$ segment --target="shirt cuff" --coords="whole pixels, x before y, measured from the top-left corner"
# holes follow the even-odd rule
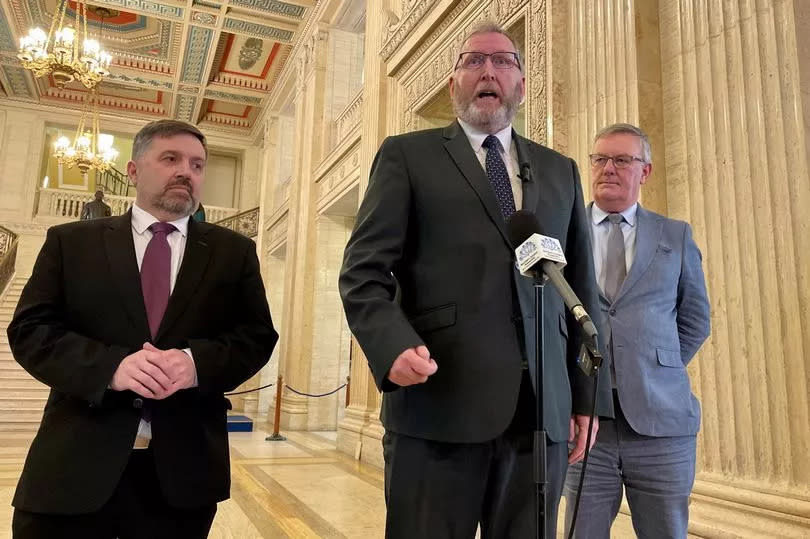
[[[196,369],[196,365],[194,361],[193,355],[190,348],[184,348],[182,351],[188,355],[191,359],[194,367],[194,380],[191,386],[192,387],[198,387],[198,382]]]

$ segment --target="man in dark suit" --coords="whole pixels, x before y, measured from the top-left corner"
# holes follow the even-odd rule
[[[267,361],[277,340],[265,296],[254,242],[231,231],[188,219],[201,194],[207,153],[204,135],[195,127],[180,121],[162,120],[148,124],[136,135],[127,171],[137,190],[135,205],[126,215],[51,227],[7,332],[14,357],[29,373],[52,388],[40,427],[32,444],[14,498],[14,538],[79,537],[83,539],[206,538],[216,511],[216,503],[229,497],[230,478],[226,415],[229,404],[223,395],[256,373]]]
[[[605,351],[612,361],[615,420],[603,421],[588,463],[576,528],[576,536],[589,539],[609,538],[611,525],[620,507],[624,486],[631,511],[634,528],[639,538],[687,538],[689,497],[695,476],[696,436],[700,423],[700,404],[692,393],[686,367],[710,333],[710,313],[699,249],[692,238],[690,224],[651,212],[638,205],[640,189],[651,173],[651,152],[647,136],[640,128],[627,124],[614,124],[598,132],[590,159],[594,203],[588,208],[600,293]],[[565,486],[568,528],[572,519],[571,511],[581,471],[579,466],[571,466]]]
[[[591,250],[578,174],[574,161],[515,134],[510,125],[525,94],[522,64],[513,40],[496,24],[478,26],[465,40],[449,85],[458,120],[447,127],[386,138],[374,161],[369,185],[346,249],[339,285],[349,325],[368,359],[377,387],[384,392],[381,418],[386,430],[383,440],[388,537],[474,537],[479,522],[484,537],[535,537],[535,512],[532,467],[532,437],[535,409],[533,384],[534,317],[532,280],[518,274],[505,222],[520,207],[535,212],[547,235],[559,238],[568,260],[566,276],[585,305],[594,312],[598,307]],[[557,506],[567,463],[567,440],[577,440],[569,459],[578,461],[584,451],[587,416],[591,409],[593,381],[580,373],[574,362],[580,338],[557,293],[547,289],[544,321],[546,370],[543,389],[550,483],[546,506],[549,537],[554,537]],[[610,413],[609,391],[599,412]]]

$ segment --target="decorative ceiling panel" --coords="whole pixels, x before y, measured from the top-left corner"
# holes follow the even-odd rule
[[[113,56],[110,76],[99,86],[99,106],[106,116],[139,117],[152,120],[157,116],[172,117],[199,124],[208,129],[247,134],[269,101],[270,94],[311,9],[291,0],[88,0],[88,30]],[[60,90],[49,76],[37,79],[20,65],[16,57],[18,41],[33,25],[47,29],[60,0],[3,0],[0,4],[0,99],[33,101],[65,108],[82,109],[86,91],[76,83]],[[76,0],[69,0],[64,20],[75,20]]]

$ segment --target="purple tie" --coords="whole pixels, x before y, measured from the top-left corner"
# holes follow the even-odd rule
[[[146,248],[141,267],[141,284],[150,332],[153,338],[157,335],[158,330],[169,300],[170,288],[171,250],[167,240],[167,235],[175,231],[175,226],[169,223],[161,222],[156,222],[148,227],[153,235]]]

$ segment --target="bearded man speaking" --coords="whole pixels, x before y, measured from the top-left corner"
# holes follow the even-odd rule
[[[473,29],[464,41],[448,85],[457,120],[443,129],[426,130],[386,138],[375,158],[368,187],[346,249],[339,285],[349,325],[368,359],[378,388],[384,393],[381,418],[386,430],[383,441],[387,511],[386,537],[474,537],[478,524],[484,537],[535,537],[535,516],[532,447],[537,393],[543,398],[548,445],[547,537],[555,536],[556,511],[568,462],[578,461],[583,455],[593,381],[573,367],[580,340],[575,323],[567,318],[562,299],[553,290],[545,293],[545,381],[539,392],[534,389],[534,320],[532,280],[517,273],[505,222],[519,208],[535,212],[545,234],[559,239],[567,258],[566,277],[589,313],[599,312],[590,241],[577,166],[570,159],[518,135],[511,126],[525,93],[523,63],[514,41],[501,27],[488,22]],[[610,414],[609,384],[608,393],[598,413]]]

